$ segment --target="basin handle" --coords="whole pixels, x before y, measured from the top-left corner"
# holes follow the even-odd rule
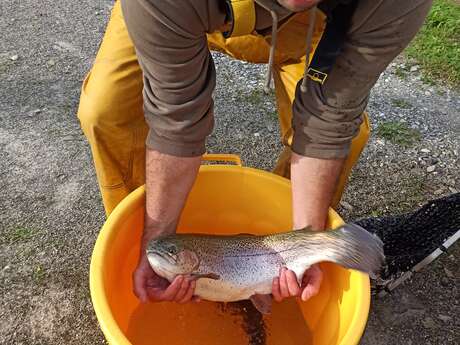
[[[240,156],[235,154],[221,154],[217,153],[215,154],[205,154],[202,156],[202,160],[205,161],[215,161],[232,162],[239,166],[242,166],[242,162]]]

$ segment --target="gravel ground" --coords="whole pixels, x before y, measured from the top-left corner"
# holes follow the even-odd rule
[[[75,116],[82,81],[91,64],[103,34],[112,3],[100,0],[60,1],[2,0],[0,6],[2,39],[0,43],[0,169],[2,195],[0,202],[0,344],[96,344],[104,342],[92,309],[88,287],[88,271],[91,252],[104,216],[88,146],[82,134]],[[340,212],[347,221],[372,215],[393,214],[414,210],[428,200],[460,191],[458,150],[460,127],[459,119],[460,99],[459,94],[440,85],[432,86],[423,83],[416,65],[399,57],[380,79],[372,93],[369,108],[372,125],[376,129],[350,181]],[[375,298],[363,344],[458,344],[459,324],[459,267],[460,245],[456,244],[449,252],[386,297]],[[209,151],[239,153],[246,165],[268,170],[274,167],[274,159],[281,149],[273,99],[261,93],[264,67],[233,61],[219,54],[214,54],[218,72],[218,87],[215,93],[216,109],[216,128],[208,143]],[[379,127],[391,121],[404,122],[411,129],[413,143],[406,148],[377,135]]]

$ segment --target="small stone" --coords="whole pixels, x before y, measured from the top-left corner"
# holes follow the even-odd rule
[[[260,133],[257,132],[255,133],[254,134],[255,137],[260,137]]]
[[[436,166],[434,165],[430,165],[432,166],[427,167],[427,172],[430,173],[434,172],[436,168]]]
[[[454,276],[453,272],[448,269],[444,267],[444,271],[447,277],[448,277],[453,279],[454,277]]]
[[[377,139],[376,142],[378,145],[383,146],[385,145],[385,141],[381,139]]]
[[[454,189],[456,188],[450,187],[449,186],[449,191],[452,193],[458,193],[458,190]]]
[[[431,317],[426,317],[422,322],[422,323],[425,328],[431,329],[436,327],[436,323],[435,322]]]
[[[353,210],[353,206],[347,202],[345,201],[340,201],[340,205],[344,208],[349,211],[352,211]]]
[[[431,96],[431,93],[429,91],[425,91],[424,95],[425,93],[425,96]]]
[[[446,287],[449,286],[450,282],[450,280],[446,277],[441,277],[441,285]]]
[[[12,266],[8,265],[4,267],[3,270],[4,271],[8,271],[11,267]]]
[[[443,193],[443,189],[439,189],[433,192],[435,193],[433,194],[437,195],[441,195]]]
[[[410,68],[410,72],[415,72],[419,70],[420,68],[420,66],[419,65],[415,65]]]
[[[55,65],[55,61],[53,59],[49,59],[51,60],[47,61],[47,65],[50,66],[54,66]]]
[[[18,55],[14,55],[9,58],[13,61],[14,61],[18,60],[19,56]]]
[[[33,109],[33,114],[38,114],[42,112],[42,110],[40,109],[35,109],[34,111]]]
[[[429,153],[432,152],[428,149],[424,148],[420,150],[421,152],[425,153]]]
[[[452,320],[452,318],[448,316],[440,314],[438,315],[438,319],[439,319],[444,322],[447,323]]]

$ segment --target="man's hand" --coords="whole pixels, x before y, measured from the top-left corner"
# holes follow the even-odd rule
[[[272,285],[272,295],[277,302],[281,302],[284,298],[293,297],[301,297],[302,300],[305,301],[318,294],[322,280],[323,274],[319,266],[320,265],[313,265],[304,273],[300,287],[295,274],[293,271],[283,268],[280,271],[279,277],[274,278]]]
[[[146,149],[146,196],[145,227],[142,238],[140,258],[138,264],[133,274],[134,293],[142,302],[153,301],[173,301],[183,303],[198,299],[193,296],[196,282],[189,277],[177,276],[171,284],[156,274],[149,265],[145,249],[150,239],[167,234],[173,234],[176,230],[178,220],[184,206],[185,201],[197,175],[201,160],[201,156],[197,157],[177,157],[161,153],[154,150]]]
[[[149,302],[172,301],[180,303],[185,303],[195,299],[193,295],[196,283],[195,281],[183,276],[177,276],[171,284],[165,279],[159,276],[153,271],[148,262],[146,255],[143,255],[141,258],[137,267],[133,274],[134,292],[137,297],[144,303]]]
[[[292,201],[293,207],[293,225],[294,229],[301,229],[308,225],[317,230],[325,229],[328,214],[328,210],[331,203],[344,162],[344,159],[333,159],[327,160],[301,156],[293,152],[291,160]],[[276,301],[280,301],[284,298],[291,296],[299,296],[305,301],[316,295],[319,291],[323,276],[322,272],[318,265],[313,265],[303,274],[301,287],[299,285],[294,272],[285,269],[281,269],[279,277],[273,280],[272,293]]]

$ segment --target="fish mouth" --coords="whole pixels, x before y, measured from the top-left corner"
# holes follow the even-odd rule
[[[147,249],[147,256],[149,257],[161,259],[156,261],[164,261],[172,265],[176,264],[177,260],[176,256],[171,254],[170,253],[166,251],[160,250],[157,248],[153,250],[151,249]]]

